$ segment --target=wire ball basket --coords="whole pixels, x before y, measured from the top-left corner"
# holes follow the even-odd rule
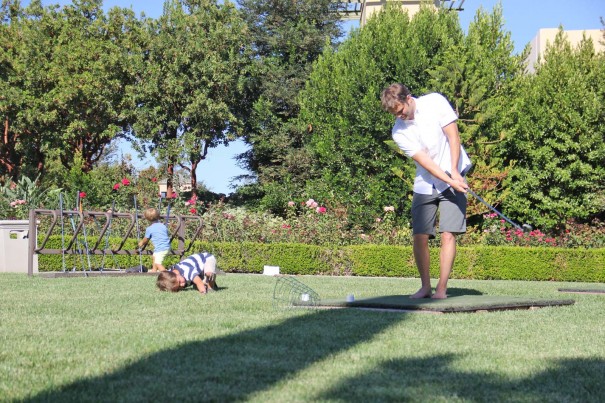
[[[274,308],[279,309],[302,307],[318,307],[320,300],[319,294],[302,282],[291,276],[276,276],[276,281],[273,296],[273,302]]]

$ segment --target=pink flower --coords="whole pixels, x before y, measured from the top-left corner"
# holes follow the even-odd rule
[[[81,199],[86,197],[88,195],[84,192],[80,192],[79,195],[79,196]]]
[[[178,197],[177,193],[173,192],[171,197],[174,199],[176,199]]]
[[[291,228],[291,226],[287,224],[283,224],[282,227],[282,228],[287,229]]]
[[[293,207],[295,206],[295,202],[291,201],[289,201],[288,204],[289,207]]]
[[[380,223],[382,221],[380,217],[378,217],[374,220],[378,223]]]
[[[130,180],[126,178],[123,178],[121,181],[121,182],[123,186],[127,186],[131,184]]]
[[[315,209],[317,206],[318,208],[318,204],[314,199],[310,198],[305,203],[305,204],[307,207]]]
[[[316,210],[316,212],[321,214],[325,214],[327,210],[326,209],[325,207],[317,207]]]
[[[155,177],[154,177],[150,180],[153,182],[157,182],[157,178]]]
[[[190,213],[195,214],[197,213],[197,210],[195,208],[191,208],[189,211]]]
[[[114,191],[115,191],[119,190],[120,186],[120,183],[116,183],[115,185],[114,183],[113,190]]]

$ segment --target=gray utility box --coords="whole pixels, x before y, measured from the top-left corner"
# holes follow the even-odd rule
[[[0,272],[28,273],[29,220],[0,220]],[[38,273],[38,256],[34,253],[33,268],[33,272]],[[34,236],[37,234],[31,234]]]

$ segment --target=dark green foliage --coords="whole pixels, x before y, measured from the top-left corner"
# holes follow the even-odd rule
[[[132,50],[139,25],[131,11],[116,8],[106,15],[101,8],[101,1],[83,1],[58,9],[52,6],[43,8],[39,1],[34,1],[24,11],[14,7],[9,27],[3,27],[1,34],[10,36],[2,39],[11,51],[5,53],[2,86],[8,88],[0,110],[6,133],[0,152],[3,163],[0,174],[7,174],[14,179],[21,173],[32,176],[43,173],[52,155],[66,168],[72,167],[76,154],[81,157],[83,171],[88,172],[101,156],[106,146],[128,126],[125,100],[127,87],[135,81],[130,68],[137,53]]]
[[[517,247],[465,247],[459,249],[453,273],[453,278],[496,279],[509,280],[568,281],[604,282],[605,278],[605,249],[580,249]]]
[[[313,274],[402,277],[418,277],[411,247],[382,246],[372,245],[335,248],[299,244],[211,243],[195,242],[188,254],[207,251],[217,256],[219,269],[228,272],[262,273],[264,265],[279,266],[282,274],[298,275]],[[478,247],[459,247],[452,278],[486,280],[490,279],[515,280],[605,282],[605,249],[577,249],[522,247]],[[39,271],[62,271],[62,255],[39,255]],[[135,254],[131,256],[115,256],[121,268],[139,265],[139,256]],[[431,277],[439,277],[439,249],[431,248]],[[69,271],[72,264],[78,269],[87,268],[86,256],[75,255],[67,257]],[[60,248],[61,242],[60,237],[52,237],[46,248]],[[179,256],[168,255],[165,262],[166,267],[178,262]],[[128,240],[123,250],[135,250],[136,240]],[[101,262],[102,256],[91,256],[93,266]],[[150,256],[143,256],[143,264],[150,266]],[[114,263],[112,256],[106,256],[107,267]],[[112,238],[111,242],[118,242],[122,240]],[[87,241],[92,245],[93,237]]]
[[[592,42],[585,39],[577,48],[573,49],[561,31],[552,45],[548,48],[543,61],[538,65],[535,74],[530,74],[519,80],[517,91],[511,94],[509,106],[510,110],[505,123],[507,128],[506,141],[501,151],[509,163],[514,164],[514,168],[506,182],[510,192],[506,200],[506,211],[522,220],[546,228],[562,228],[569,218],[586,219],[605,211],[605,128],[603,121],[605,114],[605,54],[595,54]]]
[[[457,123],[462,143],[475,166],[468,178],[470,186],[492,204],[497,206],[507,195],[507,190],[502,188],[502,182],[510,170],[509,164],[505,163],[497,151],[501,146],[503,138],[502,129],[502,114],[510,105],[511,86],[524,72],[523,60],[528,52],[524,52],[520,55],[513,55],[514,46],[509,33],[503,30],[502,6],[496,6],[491,15],[480,9],[461,42],[447,48],[442,61],[431,68],[430,90],[440,92],[446,96],[459,116]],[[467,214],[471,215],[487,212],[486,207],[471,197]]]
[[[237,244],[229,243],[216,243],[212,244],[196,243],[194,247],[200,250],[207,250],[214,254],[218,257],[218,267],[225,271],[255,273],[262,273],[264,265],[279,266],[282,274],[314,274],[329,273],[332,269],[321,261],[322,247],[312,245],[292,244],[263,244],[246,242]]]
[[[319,57],[325,47],[333,47],[341,33],[337,14],[330,12],[330,0],[279,0],[275,1],[261,0],[239,0],[243,16],[248,24],[254,51],[254,68],[248,88],[245,141],[250,145],[250,150],[239,157],[240,164],[250,171],[258,183],[248,186],[258,189],[241,191],[245,195],[257,194],[264,195],[261,205],[275,212],[282,210],[285,203],[301,190],[309,176],[310,158],[302,147],[302,138],[307,130],[298,128],[293,120],[299,113],[298,93],[304,86],[310,72],[312,63]]]
[[[164,6],[164,13],[158,20],[148,20],[147,48],[144,54],[144,61],[139,67],[140,81],[133,91],[132,108],[135,136],[161,163],[167,165],[169,186],[172,187],[174,167],[178,164],[191,175],[192,189],[198,188],[195,173],[198,164],[207,156],[208,150],[235,139],[241,131],[241,123],[238,116],[248,61],[247,55],[249,33],[233,3],[226,2],[221,4],[212,0],[187,1],[181,0],[167,0]]]
[[[365,276],[410,277],[417,276],[417,271],[414,261],[411,247],[380,246],[372,245],[370,246],[352,246],[346,249],[350,256],[353,275]]]
[[[446,49],[460,41],[462,34],[455,14],[422,9],[410,22],[408,14],[395,7],[387,7],[339,47],[338,51],[327,50],[317,62],[304,90],[300,96],[301,109],[300,126],[310,128],[310,134],[305,137],[306,146],[313,157],[313,180],[307,182],[306,190],[310,197],[320,200],[335,200],[347,207],[354,221],[369,225],[378,212],[385,206],[392,205],[405,214],[409,211],[410,201],[406,196],[411,190],[411,181],[403,181],[394,175],[391,168],[395,167],[401,171],[404,178],[413,178],[413,164],[398,157],[383,141],[391,139],[392,117],[381,109],[379,97],[382,89],[392,82],[404,82],[415,95],[422,95],[428,87],[429,79],[428,69],[441,62]]]

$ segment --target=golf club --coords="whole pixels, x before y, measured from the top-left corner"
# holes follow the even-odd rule
[[[469,193],[479,201],[507,222],[517,229],[524,232],[529,232],[533,230],[532,226],[526,223],[520,226],[504,215],[478,195],[472,189],[468,188],[467,191]],[[446,170],[446,174],[451,177],[451,174]]]

